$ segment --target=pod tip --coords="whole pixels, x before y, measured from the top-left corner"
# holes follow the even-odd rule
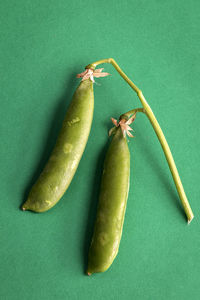
[[[24,207],[22,207],[22,210],[25,211],[27,209]]]
[[[88,272],[87,271],[87,275],[90,276],[91,276],[92,273]]]

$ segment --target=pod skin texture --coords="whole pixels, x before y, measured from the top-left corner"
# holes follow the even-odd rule
[[[38,179],[30,191],[27,201],[23,204],[22,209],[25,210],[31,210],[37,212],[43,212],[48,210],[58,202],[68,187],[74,175],[85,148],[87,142],[91,127],[93,116],[94,102],[93,85],[92,80],[88,79],[81,82],[74,93],[72,100],[67,112],[55,146],[51,155],[46,165]]]
[[[101,188],[98,207],[96,221],[93,236],[89,252],[88,266],[87,273],[89,276],[93,273],[106,271],[111,265],[117,254],[121,238],[128,194],[129,188],[130,166],[130,155],[127,143],[126,137],[124,137],[120,128],[118,127],[115,134],[112,139],[105,159],[101,185]]]

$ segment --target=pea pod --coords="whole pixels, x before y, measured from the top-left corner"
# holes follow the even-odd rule
[[[101,184],[101,188],[97,213],[94,231],[89,252],[88,266],[87,273],[89,276],[93,273],[106,271],[110,267],[118,252],[122,233],[123,226],[129,187],[130,161],[130,155],[126,137],[121,131],[120,126],[113,131],[112,132],[114,135],[111,142],[105,159]]]
[[[73,96],[72,101],[66,115],[59,135],[56,144],[50,157],[44,169],[36,182],[30,192],[27,200],[22,207],[23,210],[31,210],[37,212],[43,212],[48,210],[58,202],[68,187],[74,175],[85,148],[88,138],[93,117],[94,100],[93,87],[93,82],[88,78],[80,83]]]

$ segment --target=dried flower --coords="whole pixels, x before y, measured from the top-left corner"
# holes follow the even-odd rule
[[[94,82],[94,77],[100,78],[98,77],[104,77],[110,75],[109,73],[103,72],[102,73],[103,68],[99,68],[101,69],[92,70],[94,69],[87,69],[83,72],[79,74],[77,74],[76,78],[82,78],[82,82],[83,81],[90,78],[90,79],[94,84],[95,80]]]
[[[111,119],[113,123],[116,127],[119,127],[119,125],[121,129],[124,137],[126,136],[126,134],[130,137],[134,137],[129,131],[133,130],[129,125],[135,120],[136,114],[136,112],[134,115],[130,117],[127,121],[125,119],[121,119],[118,123],[116,119],[112,118]],[[111,128],[110,132],[109,130],[109,135],[111,135],[115,127],[113,128]]]

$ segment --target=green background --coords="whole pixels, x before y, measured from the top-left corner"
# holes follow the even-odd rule
[[[1,173],[0,184],[1,198],[0,221],[0,299],[27,299],[169,299],[200,299],[200,229],[199,216],[200,174],[199,151],[200,146],[199,131],[199,106],[200,4],[198,0],[184,1],[180,0],[112,1],[20,0],[0,1],[1,22],[0,27],[1,42],[0,59],[0,167]],[[87,146],[73,181],[61,201],[49,212],[40,214],[22,212],[19,208],[48,158],[54,144],[67,108],[79,81],[74,75],[83,71],[86,65],[96,60],[112,56],[132,80],[140,87],[158,119],[170,146],[186,192],[195,215],[193,222],[188,226],[170,173],[162,151],[154,132],[145,116],[138,115],[134,125],[135,137],[129,144],[131,155],[131,183],[123,234],[118,255],[112,266],[107,272],[89,277],[85,275],[88,250],[94,223],[103,160],[108,139],[107,132],[111,126],[110,117],[117,118],[120,114],[140,105],[136,95],[120,77],[111,65],[103,66],[112,76],[95,80],[101,85],[95,85],[95,108],[92,129]]]

